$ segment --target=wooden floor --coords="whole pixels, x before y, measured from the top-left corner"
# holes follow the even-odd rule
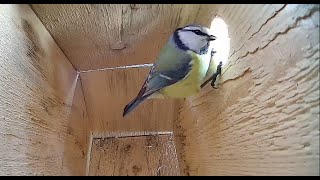
[[[178,176],[180,173],[176,151],[172,135],[159,135],[155,136],[148,136],[126,137],[117,138],[97,139],[93,139],[89,172],[89,176]]]

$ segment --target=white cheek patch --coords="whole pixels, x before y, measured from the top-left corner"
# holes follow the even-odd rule
[[[184,31],[179,34],[180,38],[180,39],[182,42],[184,44],[190,49],[197,51],[198,51],[207,44],[206,37],[204,37],[197,35],[194,33],[190,31]]]
[[[197,27],[187,27],[183,29],[187,30],[201,30],[201,28]]]

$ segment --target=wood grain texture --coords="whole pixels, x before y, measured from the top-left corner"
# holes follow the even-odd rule
[[[0,69],[0,175],[79,175],[84,174],[87,150],[86,135],[86,126],[87,116],[80,82],[77,73],[28,5],[0,5]]]
[[[91,122],[91,127],[95,137],[102,137],[127,136],[165,133],[172,132],[173,128],[173,120],[176,116],[176,104],[175,100],[162,99],[152,100],[147,100],[140,105],[133,111],[124,118],[122,116],[123,110],[126,104],[130,102],[137,94],[144,82],[150,70],[150,67],[146,67],[142,68],[117,69],[102,71],[98,71],[80,74],[83,85],[83,90],[85,95],[89,118]]]
[[[82,89],[82,85],[79,77],[75,89],[73,101],[70,114],[69,114],[67,127],[66,131],[66,135],[63,156],[64,158],[62,163],[63,167],[62,175],[73,175],[82,176],[88,173],[87,165],[89,156],[91,139],[92,138],[91,134],[90,123],[87,112],[84,95]]]
[[[187,24],[193,22],[200,5],[181,5],[177,4],[173,5],[165,4],[162,5],[156,4],[64,4],[33,4],[32,8],[74,66],[78,70],[86,70],[125,65],[136,64],[152,63],[163,45],[171,34],[178,26]]]
[[[198,96],[188,99],[181,105],[175,130],[178,154],[181,154],[181,172],[187,175],[319,175],[319,5],[215,5],[208,9],[203,8],[196,21],[205,20],[206,14],[217,15],[223,18],[229,26],[229,35],[231,39],[231,47],[229,59],[229,63],[223,67],[223,73],[218,90],[207,86]]]
[[[91,156],[90,171],[89,175],[92,176],[178,176],[180,171],[178,165],[177,156],[175,148],[175,144],[171,135],[159,135],[157,136],[124,137],[122,138],[94,139]]]

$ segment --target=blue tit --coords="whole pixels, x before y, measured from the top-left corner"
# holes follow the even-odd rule
[[[132,101],[125,106],[123,113],[123,117],[125,116],[145,100],[148,99],[163,97],[176,98],[185,98],[197,94],[200,90],[210,64],[211,54],[210,43],[216,39],[216,36],[212,35],[207,27],[200,25],[189,25],[175,30],[161,50],[147,77],[138,94]]]

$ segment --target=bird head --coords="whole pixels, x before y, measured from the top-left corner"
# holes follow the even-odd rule
[[[174,32],[176,43],[180,48],[190,50],[197,52],[201,51],[204,47],[208,47],[211,41],[212,41],[216,40],[216,36],[215,36],[209,32],[211,31],[206,27],[201,25],[189,25],[184,27],[176,29],[176,31]]]

